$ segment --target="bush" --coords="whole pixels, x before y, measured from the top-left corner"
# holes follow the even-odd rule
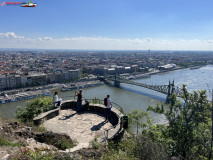
[[[167,160],[168,158],[167,154],[164,149],[163,146],[158,143],[153,141],[149,138],[146,136],[140,134],[139,136],[135,137],[127,138],[123,140],[117,144],[113,143],[111,143],[108,145],[109,151],[100,158],[103,160],[139,160],[137,159],[144,160]]]
[[[53,145],[59,149],[64,150],[74,147],[74,145],[72,141],[68,141],[67,139],[63,138],[59,140],[55,143]]]
[[[17,119],[18,119],[23,122],[25,123],[30,122],[32,122],[33,118],[40,114],[41,113],[45,112],[53,108],[54,107],[53,104],[52,98],[48,97],[41,97],[39,98],[35,98],[37,99],[27,102],[27,103],[26,107],[18,107],[18,109],[16,111],[16,115]]]
[[[165,160],[169,159],[169,158],[163,146],[164,145],[159,144],[159,143],[152,140],[146,136],[142,135],[141,135],[136,138],[136,145],[135,150],[137,157],[141,160],[154,160],[152,159],[161,160]]]
[[[37,133],[34,138],[35,140],[39,142],[49,144],[47,145],[52,145],[59,149],[63,150],[71,148],[75,146],[75,142],[73,142],[71,138],[67,135],[66,134],[62,134],[50,132],[45,132],[43,133]]]
[[[96,97],[94,99],[93,97],[91,101],[90,99],[90,103],[97,104],[102,104],[101,100]]]

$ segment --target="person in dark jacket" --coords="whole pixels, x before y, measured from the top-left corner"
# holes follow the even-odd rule
[[[103,100],[107,102],[104,102],[106,107],[106,121],[110,120],[111,116],[111,112],[112,104],[110,97],[110,95],[106,95],[108,96]]]
[[[83,110],[82,105],[82,90],[79,90],[79,92],[75,91],[75,96],[77,96],[77,108],[78,112],[81,112]]]

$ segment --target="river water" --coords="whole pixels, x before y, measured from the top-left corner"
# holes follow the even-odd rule
[[[127,114],[133,110],[138,109],[145,111],[149,105],[156,106],[156,103],[160,103],[166,99],[166,95],[147,89],[137,86],[126,84],[121,84],[120,88],[115,87],[106,85],[83,89],[83,96],[88,99],[96,98],[103,99],[108,94],[110,94],[112,101],[120,105],[124,110]],[[207,89],[213,89],[213,65],[209,65],[196,69],[185,69],[168,72],[156,74],[149,78],[137,80],[136,81],[147,84],[166,85],[174,79],[176,85],[180,87],[184,84],[186,84],[189,91]],[[17,106],[25,106],[27,101],[21,101],[5,104],[0,104],[0,116],[6,119],[10,119],[15,117],[14,113]],[[154,122],[165,123],[165,118],[161,115],[150,113],[150,115]],[[60,92],[59,95],[64,100],[68,100],[72,96],[74,96],[74,91],[70,91],[66,92]]]

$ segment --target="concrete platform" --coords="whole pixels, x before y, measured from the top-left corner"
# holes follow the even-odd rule
[[[44,127],[49,131],[55,132],[58,133],[65,133],[70,136],[72,140],[76,140],[78,145],[71,149],[67,150],[67,151],[71,152],[82,148],[88,148],[90,144],[90,142],[96,137],[100,137],[98,136],[104,135],[104,131],[109,129],[113,129],[114,128],[110,122],[105,121],[104,115],[100,113],[99,115],[96,113],[88,111],[85,111],[81,113],[77,113],[77,112],[71,109],[66,109],[68,110],[61,110],[59,115],[53,118],[48,120],[43,123]]]

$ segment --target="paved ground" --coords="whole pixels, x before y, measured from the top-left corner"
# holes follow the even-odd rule
[[[78,145],[70,150],[70,151],[74,151],[79,149],[81,148],[85,148],[89,147],[90,142],[97,136],[102,135],[104,134],[104,130],[108,129],[113,128],[112,124],[108,122],[106,122],[104,116],[102,115],[98,115],[94,113],[90,112],[76,113],[76,111],[70,110],[60,110],[60,115],[53,118],[45,122],[44,121],[44,126],[48,131],[52,131],[58,133],[64,133],[68,134],[71,138],[72,140],[76,140],[78,144]]]

